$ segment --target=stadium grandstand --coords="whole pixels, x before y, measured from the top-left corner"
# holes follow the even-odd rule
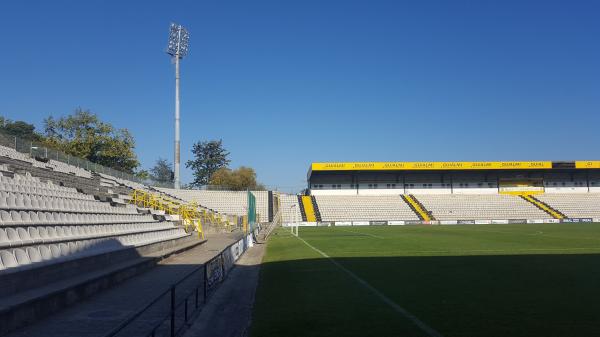
[[[203,190],[189,190],[162,188],[156,188],[162,192],[188,202],[195,202],[219,213],[234,214],[242,216],[247,214],[248,192],[244,191],[225,191]],[[269,222],[273,220],[273,191],[250,191],[256,197],[257,215],[260,222]]]
[[[255,208],[249,209],[248,199],[256,197],[236,192],[210,193],[188,198],[185,191],[161,190],[134,179],[127,179],[127,175],[87,163],[83,160],[53,152],[55,158],[64,158],[66,162],[49,158],[47,149],[40,154],[10,146],[18,142],[11,140],[0,145],[0,284],[0,334],[5,334],[39,320],[52,313],[85,299],[102,290],[110,288],[155,266],[165,258],[206,246],[205,251],[229,252],[228,246],[237,242],[235,256],[227,255],[232,262],[247,248],[248,238],[243,235],[253,230],[255,220],[249,213],[258,212]],[[256,192],[260,212],[267,223],[269,214],[268,200],[272,199],[272,192]],[[233,202],[223,203],[234,195]]]
[[[234,263],[255,240],[260,227],[272,229],[278,226],[349,226],[493,224],[584,222],[597,222],[600,217],[600,161],[546,162],[427,162],[311,163],[304,193],[288,194],[275,191],[242,191],[178,189],[154,186],[127,175],[50,151],[36,152],[11,147],[11,142],[4,142],[0,149],[0,279],[3,285],[0,289],[0,317],[3,322],[0,333],[16,336],[39,332],[45,328],[44,324],[23,328],[61,309],[76,305],[79,310],[87,310],[81,300],[91,298],[88,305],[95,310],[94,297],[100,301],[104,290],[125,287],[128,279],[138,280],[148,270],[157,270],[157,278],[164,278],[164,272],[158,272],[159,265],[173,256],[175,261],[186,256],[204,256],[199,268],[191,269],[191,275],[201,273],[203,281],[187,294],[186,301],[198,296],[201,286],[205,301],[215,285],[215,278],[221,282]],[[139,318],[152,312],[149,307],[133,313],[132,319],[113,319],[111,335],[129,335],[128,329],[139,329]],[[154,333],[163,329],[169,320],[162,318],[146,332]],[[128,290],[122,301],[127,302],[139,297],[141,289]],[[171,326],[186,326],[173,310]],[[173,274],[173,284],[186,280]],[[164,291],[174,293],[176,287],[169,284]],[[213,271],[216,261],[221,271]]]
[[[283,222],[292,223],[301,218],[305,224],[348,225],[426,223],[454,224],[459,223],[507,223],[573,221],[591,222],[600,216],[600,161],[565,161],[559,162],[537,161],[533,162],[374,162],[352,163],[313,163],[308,173],[308,187],[306,196],[299,196],[296,202],[282,204]],[[300,215],[294,213],[291,208],[297,208]]]
[[[3,52],[0,73],[0,337],[600,337],[600,159],[595,161],[600,104],[600,21],[600,1],[124,1],[3,1],[0,10]]]

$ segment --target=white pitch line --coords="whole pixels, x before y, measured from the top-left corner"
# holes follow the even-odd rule
[[[356,281],[393,309],[409,320],[418,327],[430,337],[444,337],[439,332],[432,328],[408,311],[390,299],[381,292],[369,284],[364,280],[340,264],[324,252],[313,246],[300,237],[296,237],[306,245],[327,259],[337,267]]]
[[[381,239],[385,239],[384,237],[371,234],[367,233],[356,232],[348,230],[347,230],[340,228],[335,228],[342,231],[359,235],[363,235],[368,236],[375,238]]]

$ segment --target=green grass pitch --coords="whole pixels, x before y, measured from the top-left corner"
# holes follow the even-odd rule
[[[572,224],[470,225],[442,226],[408,226],[299,228],[300,238],[332,258],[339,266],[289,233],[289,229],[280,228],[271,236],[261,270],[250,334],[254,337],[309,336],[430,336],[404,315],[393,309],[395,303],[444,337],[511,336],[600,336],[600,223]],[[368,287],[373,288],[394,304],[387,303]],[[352,274],[367,283],[361,284]]]

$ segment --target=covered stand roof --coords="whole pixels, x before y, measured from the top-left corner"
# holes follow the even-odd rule
[[[322,162],[312,163],[309,169],[308,176],[309,180],[313,172],[357,171],[445,171],[451,171],[492,170],[554,170],[577,169],[600,169],[600,161],[497,161],[495,162]]]

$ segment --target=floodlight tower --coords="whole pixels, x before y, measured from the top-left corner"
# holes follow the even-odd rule
[[[175,137],[174,160],[174,189],[180,189],[180,101],[179,97],[180,87],[180,80],[179,61],[187,55],[189,47],[189,32],[182,26],[171,22],[167,53],[172,56],[175,64],[175,81],[176,85],[175,92]]]

